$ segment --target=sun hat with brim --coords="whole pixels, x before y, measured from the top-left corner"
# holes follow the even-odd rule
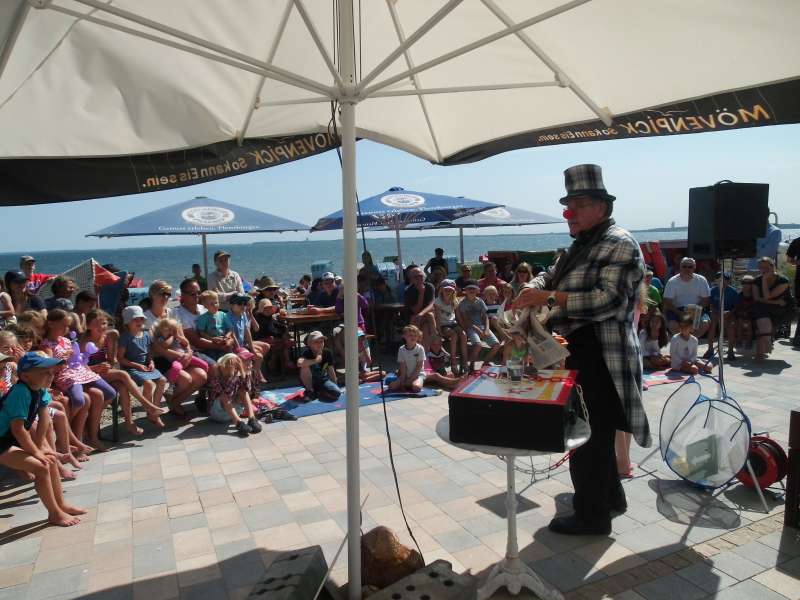
[[[17,364],[17,372],[23,372],[38,368],[47,368],[59,365],[64,364],[64,360],[44,355],[37,352],[29,352],[24,354]]]
[[[142,307],[137,305],[132,305],[124,308],[122,312],[123,323],[126,324],[130,323],[133,320],[139,318],[145,319],[146,318]]]
[[[280,286],[269,276],[265,276],[258,278],[255,282],[255,286],[258,290],[269,289],[278,289]]]
[[[324,272],[321,279],[324,281],[329,280],[335,280],[335,276],[334,273],[330,272]]]
[[[36,259],[32,256],[28,255],[25,255],[21,256],[19,261],[21,265],[22,264],[32,262],[36,262]]]
[[[251,298],[249,295],[235,294],[229,300],[229,304],[239,304],[246,305],[250,302]]]
[[[471,288],[478,289],[479,291],[480,287],[477,282],[478,281],[472,280],[466,280],[463,285],[463,289],[469,289]]]
[[[441,281],[439,285],[440,289],[450,289],[454,290],[456,289],[456,285],[454,281],[450,279],[445,279]]]
[[[566,205],[571,198],[587,196],[597,199],[612,202],[615,200],[615,196],[609,194],[606,189],[602,177],[602,169],[599,165],[591,164],[582,164],[570,167],[564,171],[565,181],[566,195],[559,200],[562,205]]]
[[[311,332],[306,336],[305,341],[306,345],[307,345],[317,340],[322,339],[328,339],[320,331],[316,330]]]
[[[228,252],[223,250],[218,250],[214,253],[213,258],[215,262],[220,258],[225,257],[229,257],[232,255]]]

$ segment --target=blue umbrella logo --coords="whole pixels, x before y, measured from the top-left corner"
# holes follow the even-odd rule
[[[187,208],[181,214],[182,219],[190,224],[202,226],[214,226],[223,225],[233,221],[235,217],[235,213],[231,210],[222,207],[206,206]]]
[[[392,208],[414,208],[422,206],[425,204],[425,199],[421,196],[413,194],[389,194],[380,198],[381,203]]]
[[[511,217],[511,213],[506,209],[502,207],[490,209],[480,213],[482,217],[483,216],[498,219],[506,219]]]

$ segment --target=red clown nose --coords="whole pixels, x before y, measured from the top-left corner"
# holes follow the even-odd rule
[[[574,210],[570,209],[565,209],[562,214],[564,218],[568,220],[574,217],[576,213],[575,212]]]

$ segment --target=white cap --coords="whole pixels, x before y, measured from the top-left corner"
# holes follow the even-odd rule
[[[133,319],[140,318],[145,318],[144,312],[142,308],[137,305],[132,305],[124,308],[122,312],[123,323],[126,324],[130,323]]]

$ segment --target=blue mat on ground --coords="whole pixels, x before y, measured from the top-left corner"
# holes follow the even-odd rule
[[[322,402],[318,400],[307,401],[293,399],[303,388],[299,386],[262,391],[260,396],[278,403],[281,407],[297,417],[303,417],[345,409],[346,399],[344,392],[336,402]],[[367,406],[382,402],[380,382],[360,384],[359,388],[360,406]],[[424,387],[418,394],[404,393],[386,393],[386,402],[412,397],[427,397],[441,394],[440,390]]]

